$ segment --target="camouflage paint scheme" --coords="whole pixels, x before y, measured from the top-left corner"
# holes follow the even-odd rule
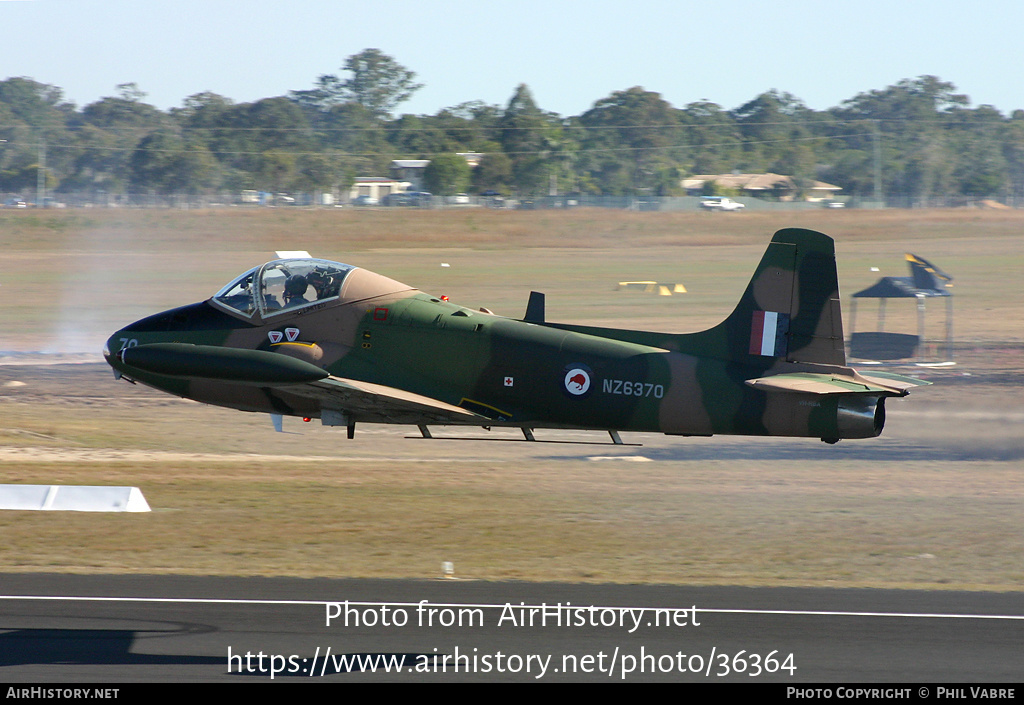
[[[846,366],[833,239],[819,232],[788,228],[775,234],[734,312],[718,326],[694,334],[671,334],[568,325],[543,321],[543,299],[522,321],[464,308],[366,270],[321,260],[279,260],[252,270],[210,300],[147,317],[113,334],[103,352],[116,375],[198,401],[247,411],[315,418],[327,425],[347,425],[351,436],[357,422],[415,424],[427,435],[427,424],[521,427],[530,439],[534,428],[565,428],[695,435],[730,434],[816,437],[826,441],[878,436],[884,424],[884,400],[925,382],[875,371],[865,376]],[[304,271],[309,281],[333,272],[334,287],[291,310],[268,293],[271,275],[290,281]]]

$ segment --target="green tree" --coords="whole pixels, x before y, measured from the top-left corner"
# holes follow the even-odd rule
[[[551,171],[546,159],[558,151],[552,149],[553,143],[563,140],[560,122],[557,116],[541,111],[534,101],[532,94],[526,84],[520,84],[512,96],[498,125],[502,149],[512,162],[512,179],[515,190],[524,194],[536,194],[546,192]]]
[[[255,179],[266,175],[264,152],[297,153],[315,151],[320,147],[302,109],[286,98],[276,97],[243,104],[210,106],[210,110],[218,113],[215,119],[211,113],[212,129],[196,130],[197,135],[205,135],[209,145],[228,169],[246,171]],[[253,187],[251,178],[249,188]]]
[[[613,159],[605,159],[597,164],[596,168],[589,169],[590,180],[586,183],[590,186],[585,191],[609,195],[626,195],[634,193],[635,189],[632,171],[627,163]]]
[[[0,81],[0,140],[6,140],[0,143],[0,171],[27,175],[31,165],[38,164],[41,151],[40,144],[64,144],[71,141],[67,126],[74,117],[74,106],[64,101],[61,89],[55,86],[44,84],[25,77],[16,77]],[[47,179],[58,174],[66,174],[75,154],[69,149],[50,149],[47,154]],[[25,186],[18,186],[16,190],[26,190]]]
[[[216,161],[220,178],[239,171],[239,167],[250,163],[246,156],[236,152],[248,150],[250,146],[243,132],[237,129],[241,113],[231,99],[212,92],[204,92],[190,96],[184,100],[181,108],[172,109],[170,113],[184,137],[190,144],[203,146]],[[233,178],[230,185],[235,186]]]
[[[383,118],[389,116],[398,105],[405,101],[423,85],[414,82],[415,74],[378,49],[371,48],[349,57],[343,67],[353,75],[341,84],[343,89],[353,101],[363,106],[374,115]]]
[[[743,164],[743,138],[733,116],[719,105],[709,101],[699,101],[689,104],[680,111],[680,121],[684,126],[684,142],[687,146],[686,167],[689,172],[695,174],[718,174],[731,172]]]
[[[959,109],[952,112],[951,120],[956,127],[947,138],[956,156],[956,164],[951,173],[961,194],[977,198],[988,196],[994,197],[1001,194],[1009,182],[1008,167],[1005,152],[1007,131],[1005,118],[992,106],[984,105],[972,110]]]
[[[223,118],[230,110],[234,104],[231,99],[213,92],[206,91],[189,96],[184,100],[181,108],[172,109],[171,114],[185,127],[191,129],[215,129],[223,127]]]
[[[0,81],[0,105],[4,106],[9,117],[21,123],[36,128],[61,126],[73,114],[74,106],[63,101],[63,91],[55,86],[40,83],[29,78],[15,77]]]
[[[860,149],[841,149],[830,152],[829,162],[822,170],[820,177],[823,181],[841,186],[844,193],[851,196],[870,197],[873,191],[872,152]]]
[[[264,190],[276,193],[283,191],[294,174],[296,167],[296,157],[291,153],[279,150],[269,150],[259,155],[258,167],[256,171],[259,187]]]
[[[487,151],[473,171],[472,176],[472,187],[475,192],[480,193],[487,191],[496,191],[503,194],[509,193],[512,182],[512,162],[510,158],[500,151],[500,146],[495,144],[493,149]]]
[[[397,158],[387,138],[386,125],[374,116],[364,107],[356,103],[344,103],[332,107],[324,113],[319,114],[317,128],[320,132],[320,143],[344,156],[345,170],[357,175],[379,175],[385,173],[391,159]]]
[[[166,116],[155,106],[142,102],[145,95],[135,84],[119,84],[119,95],[115,97],[105,97],[84,107],[81,113],[82,122],[102,128],[124,130],[134,128],[142,132],[158,128],[167,124]]]
[[[957,93],[954,85],[929,74],[915,79],[905,79],[887,88],[859,94],[830,112],[850,127],[850,133],[862,135],[849,140],[848,144],[858,146],[866,151],[873,150],[872,135],[877,135],[881,142],[883,189],[886,195],[899,198],[908,203],[926,202],[934,193],[948,191],[955,159],[948,140],[951,116],[969,103],[967,96]]]
[[[39,163],[27,163],[22,166],[9,169],[0,170],[0,191],[17,191],[26,192],[34,190],[38,183]],[[46,181],[47,189],[51,189],[57,185],[57,180],[48,169],[44,177]]]
[[[462,146],[459,151],[487,152],[493,150],[493,143],[501,139],[498,125],[504,112],[500,106],[487,104],[480,100],[462,103],[458,105],[443,109],[431,118],[431,123],[446,133],[451,141]]]
[[[469,166],[464,157],[454,154],[441,154],[432,158],[424,171],[424,185],[427,190],[435,194],[444,195],[451,195],[467,191],[471,175]]]
[[[811,179],[814,175],[815,161],[813,157],[813,149],[806,141],[811,135],[810,124],[814,119],[814,114],[805,104],[793,95],[773,89],[756,97],[732,112],[743,141],[743,164],[739,167],[746,172],[771,172],[792,176],[798,181]]]
[[[64,192],[101,190],[112,193],[123,191],[126,184],[127,175],[123,168],[125,157],[123,140],[114,132],[101,129],[91,125],[81,125],[67,140],[68,148],[61,151],[69,158],[69,163],[65,169],[58,190]]]
[[[179,135],[165,131],[159,131],[146,136],[132,154],[130,161],[130,167],[133,190],[140,191],[151,190],[164,195],[181,194],[197,194],[217,184],[218,166],[216,161],[206,148],[199,144],[189,144]]]
[[[517,155],[539,151],[542,143],[542,133],[547,126],[544,114],[535,103],[531,92],[526,84],[520,84],[510,99],[499,123],[501,145],[505,153],[514,159]]]
[[[1024,110],[1015,110],[1011,115],[1004,128],[1002,137],[1003,155],[1007,165],[1007,171],[1009,195],[1019,202],[1024,202]]]
[[[75,129],[76,157],[74,162],[75,170],[69,177],[73,184],[87,184],[113,192],[123,191],[128,184],[137,182],[137,175],[131,162],[134,151],[149,134],[162,130],[172,130],[172,120],[155,106],[142,102],[145,95],[134,83],[118,85],[118,95],[105,97],[85,106],[71,123]]]
[[[369,48],[347,58],[342,70],[351,72],[351,76],[343,81],[334,75],[322,75],[318,80],[315,88],[308,91],[292,91],[291,98],[301,105],[323,111],[343,102],[355,102],[367,109],[371,114],[380,119],[388,118],[396,107],[413,95],[422,85],[415,82],[415,73],[403,66],[390,56],[375,48]]]
[[[581,130],[582,169],[589,172],[605,193],[617,195],[642,191],[649,193],[664,191],[663,174],[679,166],[682,151],[679,147],[683,139],[683,130],[678,118],[678,112],[658,94],[637,86],[624,91],[618,91],[598,101],[577,120]],[[612,169],[612,163],[618,163],[618,167]]]
[[[352,184],[353,176],[346,167],[346,159],[330,151],[318,154],[304,154],[297,159],[296,168],[295,184],[296,188],[308,191],[330,191],[336,187],[345,187]]]
[[[431,155],[458,151],[460,147],[459,143],[450,139],[446,133],[436,125],[432,119],[410,115],[403,115],[402,117],[387,124],[388,141],[392,144],[398,153],[411,157],[418,156],[428,159]]]

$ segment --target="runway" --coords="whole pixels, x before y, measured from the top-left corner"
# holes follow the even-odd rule
[[[0,576],[0,677],[7,683],[250,682],[270,681],[357,682],[762,682],[785,683],[1013,683],[1021,680],[1020,645],[1024,636],[1024,593],[602,585],[441,580],[430,581],[13,574]]]

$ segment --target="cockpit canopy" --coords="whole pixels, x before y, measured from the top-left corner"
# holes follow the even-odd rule
[[[257,314],[263,318],[338,299],[345,278],[356,268],[350,265],[319,259],[302,258],[276,260],[250,270],[220,290],[212,299],[216,303],[233,311],[251,317]]]

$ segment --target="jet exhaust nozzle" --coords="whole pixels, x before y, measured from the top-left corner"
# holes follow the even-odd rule
[[[878,436],[882,432],[885,422],[885,416],[884,397],[853,397],[839,402],[837,409],[837,427],[842,438],[870,438]]]

